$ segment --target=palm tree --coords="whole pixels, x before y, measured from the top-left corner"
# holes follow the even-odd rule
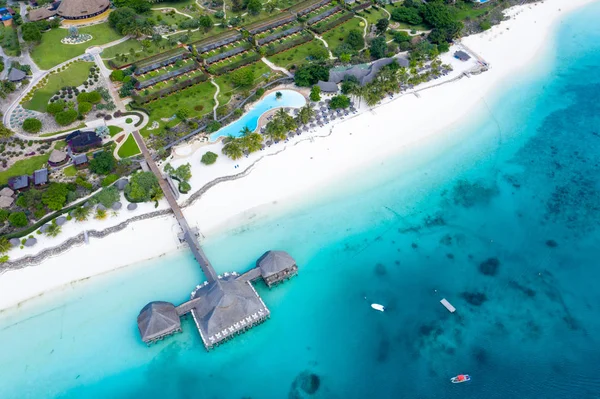
[[[55,223],[51,223],[47,228],[45,234],[50,237],[55,237],[61,233],[62,229],[59,225]]]
[[[106,219],[107,215],[107,211],[106,210],[101,208],[97,208],[96,210],[96,214],[94,217],[95,219],[102,220]]]
[[[72,215],[76,220],[80,222],[85,221],[87,220],[90,214],[91,210],[89,207],[78,207],[72,211]]]
[[[243,150],[240,144],[240,140],[238,139],[234,139],[225,144],[222,150],[222,153],[227,156],[233,160],[237,160],[243,156]]]
[[[240,131],[241,136],[247,136],[251,134],[253,132],[247,127],[249,126],[244,126]]]
[[[151,193],[150,197],[151,201],[154,201],[156,205],[157,207],[158,205],[158,201],[160,201],[164,196],[163,190],[159,188],[155,188]]]
[[[287,112],[283,109],[285,108],[280,108],[276,113],[276,118],[286,118],[284,117],[289,116]]]
[[[262,135],[258,133],[251,132],[244,135],[242,139],[243,145],[250,153],[258,151],[262,148],[262,143],[263,139]]]
[[[311,118],[315,115],[315,112],[313,108],[308,105],[306,105],[300,109],[298,115],[297,120],[299,124],[307,124]]]
[[[5,253],[9,251],[12,247],[12,246],[9,241],[6,237],[1,237],[0,240],[0,253]]]

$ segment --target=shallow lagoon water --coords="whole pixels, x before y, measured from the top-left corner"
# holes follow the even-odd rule
[[[287,107],[298,108],[304,106],[306,103],[304,96],[298,92],[293,90],[279,90],[282,95],[280,99],[276,98],[277,91],[270,93],[262,98],[262,99],[252,106],[252,108],[239,119],[210,135],[210,140],[214,141],[219,137],[226,137],[230,135],[236,137],[240,137],[242,128],[247,127],[252,131],[256,130],[260,117],[266,112],[274,108]]]
[[[298,277],[270,291],[260,284],[257,289],[272,313],[271,320],[207,354],[190,320],[184,322],[184,332],[149,348],[140,343],[134,320],[142,306],[150,300],[185,301],[193,287],[204,278],[190,255],[184,251],[77,284],[3,314],[0,323],[0,341],[2,345],[0,391],[1,398],[134,398],[365,398],[599,398],[600,386],[600,322],[597,260],[600,246],[600,75],[600,32],[594,27],[600,15],[600,3],[574,13],[555,35],[556,43],[528,76],[516,76],[504,85],[508,89],[485,101],[468,124],[455,127],[438,139],[353,177],[352,181],[325,188],[292,205],[271,207],[270,214],[206,240],[206,251],[219,272],[248,269],[264,250],[275,248],[289,250],[301,265]],[[310,396],[300,388],[311,372],[319,378],[318,390]],[[450,385],[449,377],[468,372],[474,380],[467,384]],[[445,296],[458,310],[449,314],[438,302]],[[372,301],[386,305],[384,314],[370,309]]]

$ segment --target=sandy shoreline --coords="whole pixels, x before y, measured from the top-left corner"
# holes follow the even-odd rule
[[[428,138],[464,118],[509,75],[521,71],[543,54],[554,25],[562,20],[566,13],[595,0],[547,0],[541,3],[516,7],[507,11],[511,19],[483,33],[462,39],[462,43],[490,63],[490,70],[482,74],[419,92],[419,96],[406,95],[335,125],[330,124],[315,133],[305,134],[299,139],[237,161],[226,160],[221,154],[215,166],[202,167],[198,160],[211,146],[201,147],[189,155],[172,161],[174,165],[190,162],[194,166],[191,184],[195,190],[220,176],[238,174],[252,165],[251,172],[242,178],[221,183],[211,188],[199,199],[183,210],[191,225],[197,225],[206,237],[232,223],[244,223],[267,204],[290,202],[317,186],[322,185],[387,157],[398,155],[407,146]],[[76,246],[61,254],[44,260],[42,264],[0,274],[0,309],[6,309],[45,292],[56,289],[69,290],[70,283],[141,261],[157,257],[180,248],[176,235],[177,225],[172,215],[130,223],[124,230],[101,239],[91,239],[89,244]],[[103,222],[96,221],[83,224],[68,223],[60,236],[45,243],[43,247],[53,247],[80,233],[84,229],[103,229],[117,224],[134,215],[123,212],[118,216]],[[38,247],[10,254],[12,259],[39,252],[42,248]],[[153,205],[140,210],[136,214],[155,210]],[[220,153],[218,143],[213,151]],[[181,204],[190,196],[182,196]],[[167,205],[163,203],[158,209],[164,209]]]

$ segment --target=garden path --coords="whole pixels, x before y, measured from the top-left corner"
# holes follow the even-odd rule
[[[194,18],[190,15],[182,12],[175,8],[171,7],[154,7],[150,9],[153,10],[159,10],[157,11],[164,10],[172,10],[177,14],[183,15],[184,16],[190,19],[192,19]]]
[[[263,56],[261,60],[270,68],[270,69],[281,72],[288,76],[289,77],[293,77],[294,75],[288,70],[282,67],[280,67],[276,65],[264,57]]]
[[[331,51],[327,42],[319,35],[315,34],[315,37],[323,43],[327,50],[329,55],[329,59],[331,60],[335,60],[336,59],[333,55]]]
[[[218,96],[218,95],[220,92],[220,86],[215,82],[213,78],[211,78],[210,82],[216,87],[216,91],[213,98],[214,98],[215,104],[213,108],[213,116],[214,120],[217,120],[217,109],[219,105]]]
[[[363,50],[367,48],[366,38],[368,26],[369,25],[368,21],[364,18],[360,16],[354,16],[357,18],[361,19],[365,24],[364,28],[363,37],[365,44]]]

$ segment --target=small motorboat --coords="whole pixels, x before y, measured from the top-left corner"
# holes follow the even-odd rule
[[[381,312],[384,312],[385,308],[383,305],[375,303],[372,303],[371,306],[372,308]]]
[[[460,374],[460,375],[453,377],[452,377],[450,381],[453,383],[461,383],[470,381],[470,376],[465,374]]]

